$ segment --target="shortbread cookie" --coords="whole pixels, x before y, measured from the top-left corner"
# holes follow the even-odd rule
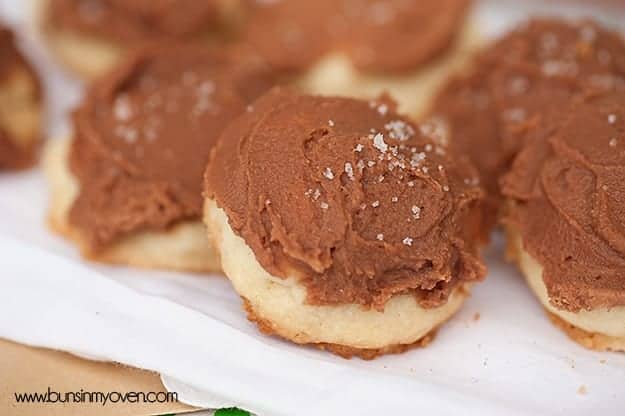
[[[225,0],[43,0],[43,4],[38,12],[41,28],[52,50],[67,67],[84,77],[91,78],[102,74],[116,65],[129,47],[162,39],[177,39],[187,41],[206,39],[220,29],[226,8]]]
[[[451,80],[435,100],[429,123],[448,141],[450,146],[459,153],[469,155],[481,172],[481,178],[489,194],[489,203],[494,221],[502,201],[498,180],[509,168],[512,161],[525,141],[538,135],[543,140],[549,137],[567,114],[567,109],[573,98],[587,89],[625,90],[625,44],[619,34],[608,30],[591,21],[568,23],[560,20],[538,19],[525,23],[482,52],[470,66],[470,71]]]
[[[72,238],[86,257],[101,261],[148,267],[203,271],[218,271],[218,260],[206,238],[201,221],[202,207],[202,176],[211,150],[223,128],[234,118],[245,111],[251,101],[271,86],[272,78],[265,65],[246,50],[214,50],[199,46],[173,44],[162,46],[153,45],[138,51],[115,71],[95,83],[74,115],[74,135],[71,142],[57,142],[50,146],[46,160],[46,168],[52,188],[50,221],[54,229]]]
[[[465,160],[448,158],[446,150],[422,134],[416,125],[396,113],[393,101],[369,102],[346,98],[303,96],[277,88],[259,99],[250,111],[228,126],[212,155],[205,177],[205,219],[220,255],[224,271],[246,303],[250,318],[264,330],[301,344],[313,344],[345,356],[358,355],[368,359],[383,353],[399,352],[422,342],[460,308],[472,284],[484,277],[485,269],[478,252],[483,241],[481,200],[484,192],[476,184],[477,171]]]
[[[241,30],[241,39],[252,44],[279,73],[293,76],[298,86],[309,92],[317,94],[335,94],[371,98],[387,90],[398,100],[401,110],[413,114],[421,113],[429,99],[450,73],[462,67],[479,43],[475,31],[468,18],[471,2],[467,0],[431,0],[411,1],[399,0],[383,1],[325,0],[311,1],[286,0],[275,2],[252,2]]]
[[[28,62],[16,47],[13,34],[7,29],[0,27],[0,170],[25,168],[30,166],[35,162],[41,138],[42,98],[40,83],[37,76]]]
[[[625,95],[620,92],[600,92],[584,97],[570,109],[567,120],[548,140],[531,140],[519,154],[510,173],[502,181],[504,194],[508,201],[506,215],[511,253],[519,265],[532,289],[549,312],[566,332],[585,346],[596,349],[625,351]]]

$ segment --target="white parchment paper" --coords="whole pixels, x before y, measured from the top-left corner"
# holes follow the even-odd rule
[[[349,361],[309,348],[297,347],[277,339],[262,336],[245,318],[240,301],[224,277],[167,273],[97,265],[82,261],[72,246],[45,230],[47,191],[40,169],[25,173],[0,175],[0,336],[27,344],[64,350],[95,359],[115,361],[160,372],[167,387],[178,392],[180,400],[206,407],[238,406],[262,415],[371,415],[424,413],[434,415],[625,415],[625,355],[587,351],[573,343],[552,326],[514,268],[502,261],[502,240],[498,236],[487,254],[490,271],[487,281],[478,286],[460,314],[447,324],[428,348],[367,362],[356,359]],[[49,104],[48,133],[55,138],[68,132],[67,112],[81,96],[81,84],[61,71],[46,53],[29,23],[27,1],[0,0],[0,19],[10,22],[22,35],[21,42],[45,78]],[[485,1],[475,14],[486,34],[496,34],[534,9],[530,2]],[[549,5],[539,10],[576,15],[600,12]],[[616,8],[611,13],[594,14],[616,26],[624,23]]]

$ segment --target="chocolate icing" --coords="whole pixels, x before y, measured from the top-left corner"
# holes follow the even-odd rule
[[[3,89],[3,83],[12,82],[10,77],[19,71],[28,75],[34,87],[34,100],[40,100],[41,96],[41,90],[38,78],[31,66],[17,48],[15,42],[13,33],[8,29],[0,27],[0,89]],[[32,164],[34,160],[36,143],[27,146],[19,145],[21,141],[14,137],[12,137],[10,132],[2,126],[2,112],[0,109],[0,169],[13,169],[26,167]]]
[[[173,44],[164,46],[151,46],[138,51],[115,71],[93,85],[84,101],[74,114],[75,134],[70,158],[71,168],[80,183],[80,193],[69,213],[70,223],[79,228],[92,249],[96,250],[127,234],[143,230],[160,230],[182,221],[200,219],[202,176],[210,151],[223,128],[235,117],[246,110],[247,104],[271,86],[272,78],[265,65],[255,56],[244,50],[216,50],[200,46]]]
[[[537,135],[546,139],[560,123],[572,99],[588,89],[625,90],[625,45],[619,35],[601,28],[595,23],[588,21],[573,23],[547,19],[537,19],[529,22],[504,37],[477,57],[472,72],[452,80],[442,91],[435,101],[432,112],[434,118],[442,120],[449,132],[450,146],[457,152],[469,155],[480,170],[482,179],[488,191],[491,212],[496,213],[501,201],[497,180],[509,167],[512,160],[528,138]]]
[[[307,302],[314,305],[357,304],[380,309],[394,295],[412,293],[423,307],[435,307],[444,303],[455,286],[481,279],[486,272],[477,252],[482,240],[482,192],[477,180],[477,171],[463,158],[449,159],[445,148],[422,133],[416,125],[395,113],[395,104],[387,99],[371,102],[342,98],[302,96],[277,87],[253,104],[253,111],[245,114],[227,128],[213,153],[205,176],[206,196],[215,200],[226,213],[231,227],[250,246],[260,264],[272,275],[282,278],[296,276],[307,289]]]
[[[470,0],[391,0],[387,1],[367,0],[319,0],[315,1],[287,0],[266,2],[248,0],[250,8],[242,36],[244,40],[255,46],[266,59],[279,71],[294,72],[305,70],[327,54],[337,52],[346,54],[357,69],[373,72],[403,72],[413,70],[444,53],[457,38],[469,8]]]
[[[149,41],[155,38],[186,38],[206,34],[216,22],[218,13],[216,0],[56,0],[45,0],[48,2],[46,12],[47,23],[52,29],[73,31],[117,42],[138,42]]]
[[[590,310],[602,307],[625,306],[625,95],[620,92],[600,92],[578,99],[567,113],[567,119],[548,140],[530,140],[516,159],[512,168],[502,181],[503,194],[512,200],[506,221],[521,233],[524,247],[544,268],[543,277],[551,302],[558,308],[575,312],[584,309]]]

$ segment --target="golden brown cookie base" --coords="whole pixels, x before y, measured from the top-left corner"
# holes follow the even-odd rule
[[[206,231],[201,221],[180,223],[166,230],[141,232],[125,237],[103,250],[93,251],[77,229],[68,223],[67,215],[79,188],[77,183],[67,167],[67,154],[70,144],[70,140],[52,140],[46,147],[44,154],[44,169],[51,189],[48,216],[48,224],[53,231],[70,240],[77,245],[83,257],[97,262],[153,269],[163,269],[193,272],[217,272],[221,270],[219,260],[206,236]]]
[[[604,351],[625,352],[625,338],[620,338],[612,337],[601,334],[588,332],[573,325],[565,321],[556,315],[548,311],[546,311],[552,323],[566,333],[569,338],[586,348],[597,351]]]
[[[302,343],[299,345],[310,345],[316,348],[333,353],[345,359],[349,359],[356,357],[366,360],[373,360],[383,355],[392,354],[400,354],[414,348],[420,348],[425,347],[431,343],[436,335],[438,329],[434,329],[429,333],[414,343],[405,345],[399,344],[377,349],[365,349],[329,343]],[[279,331],[276,331],[273,324],[269,321],[262,318],[255,313],[248,300],[242,297],[248,320],[256,324],[258,328],[263,334],[273,336],[280,336]]]

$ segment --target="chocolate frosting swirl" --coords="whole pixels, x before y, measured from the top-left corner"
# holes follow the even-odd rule
[[[544,269],[543,278],[552,303],[559,308],[572,311],[605,307],[625,306],[625,171],[625,95],[619,92],[591,93],[574,104],[562,126],[547,140],[531,140],[518,156],[511,170],[502,181],[504,195],[514,201],[508,212],[507,221],[521,233],[525,249],[540,262]]]
[[[539,137],[547,139],[561,123],[572,100],[587,89],[616,90],[625,91],[625,44],[619,35],[603,28],[591,21],[572,23],[550,19],[535,19],[526,23],[502,38],[477,57],[472,73],[455,78],[444,88],[435,101],[432,111],[433,118],[445,124],[452,149],[460,153],[469,155],[480,171],[483,182],[489,193],[489,204],[494,218],[501,202],[498,178],[509,169],[510,164],[527,139]]]
[[[269,273],[282,278],[295,276],[307,287],[307,303],[321,305],[354,303],[382,309],[387,300],[397,294],[411,293],[426,307],[435,307],[445,302],[451,290],[459,284],[480,280],[486,271],[477,253],[482,237],[481,207],[482,191],[477,182],[475,170],[465,159],[449,159],[444,147],[422,134],[416,125],[395,113],[394,103],[386,99],[370,102],[344,98],[301,96],[282,89],[274,89],[256,102],[252,109],[226,129],[212,155],[205,177],[206,195],[224,209],[234,232],[244,238],[259,262]]]
[[[153,45],[138,51],[114,72],[94,84],[83,103],[74,114],[75,134],[70,158],[71,168],[80,183],[80,193],[70,212],[70,222],[81,230],[92,247],[97,249],[126,234],[142,230],[160,230],[183,220],[200,220],[202,176],[210,151],[224,127],[234,118],[244,111],[249,103],[272,85],[273,79],[265,65],[247,50],[216,50],[201,46],[172,44],[163,46]]]

